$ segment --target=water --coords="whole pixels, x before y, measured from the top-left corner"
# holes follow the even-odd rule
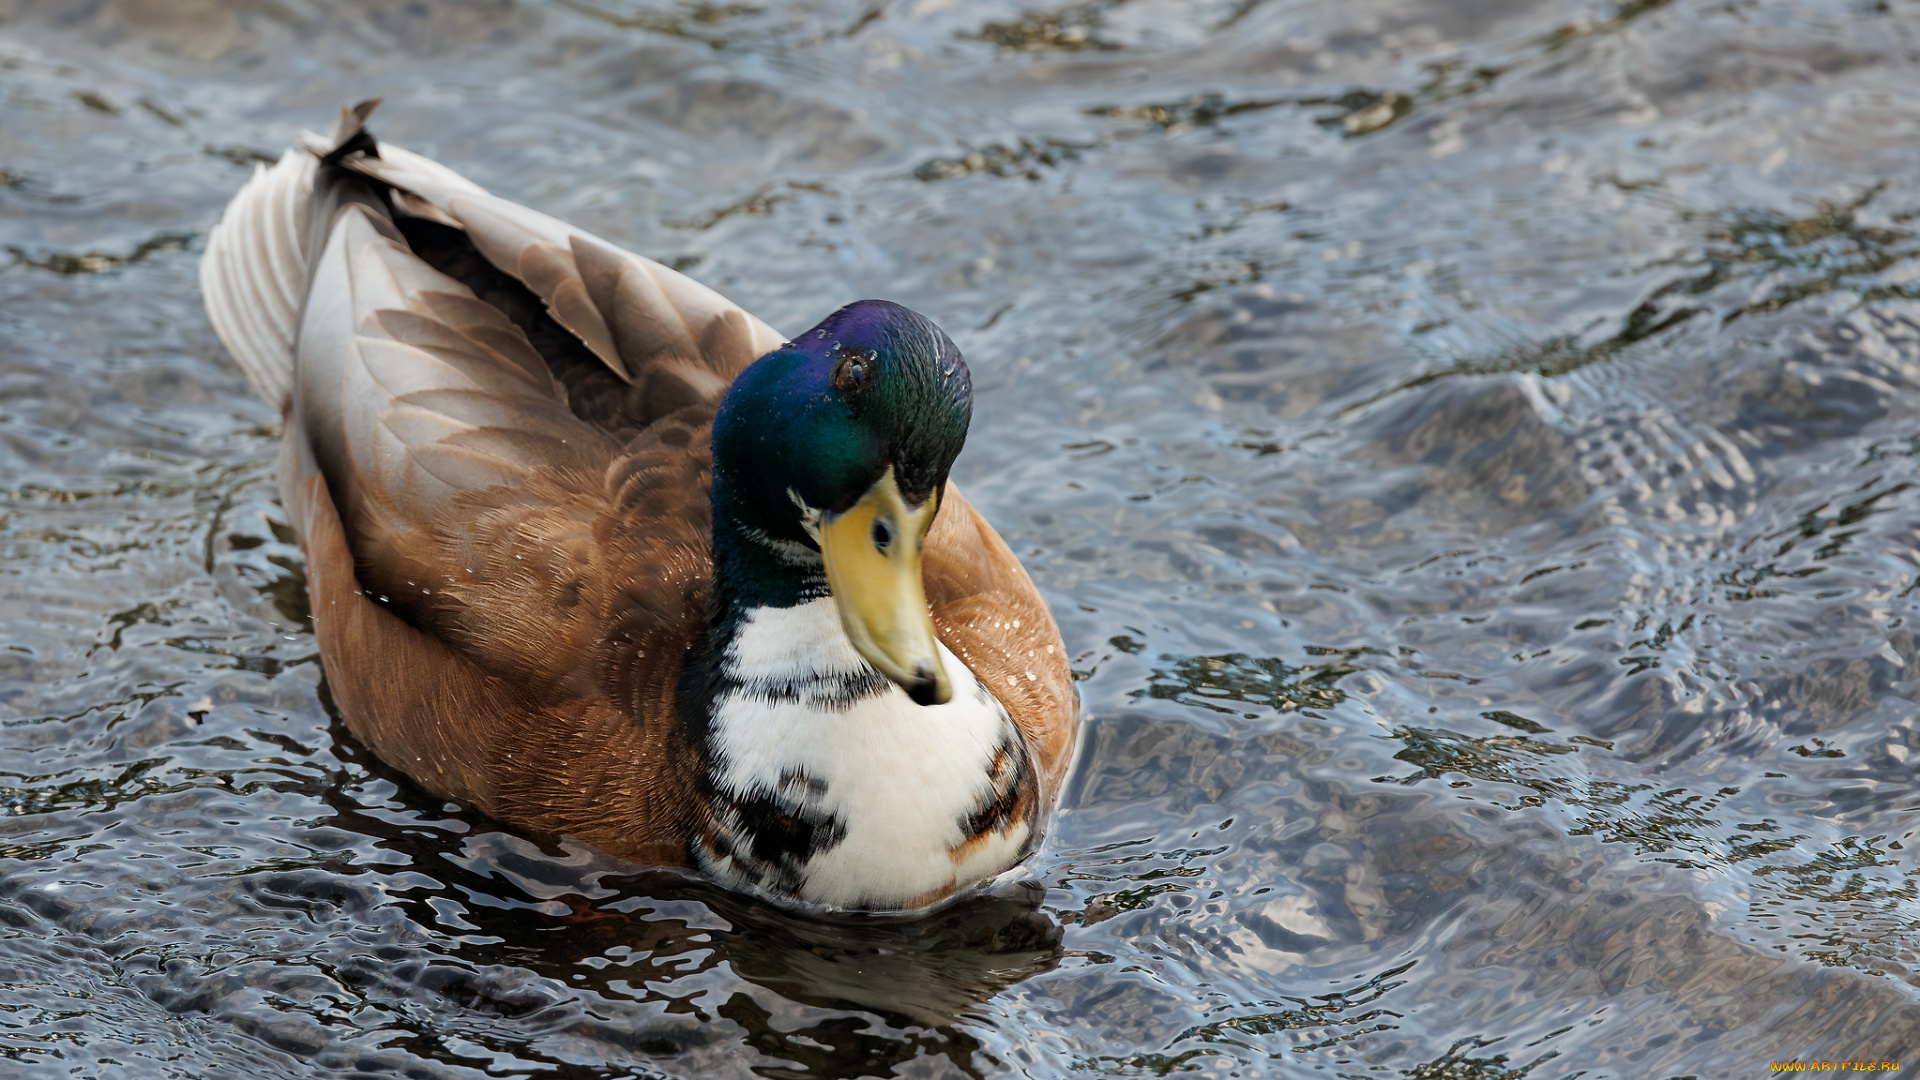
[[[0,1073],[9,1076],[1251,1076],[1620,1078],[1757,1075],[1783,1057],[1920,1061],[1920,863],[1915,862],[1920,508],[1920,10],[1910,2],[1100,0],[1047,10],[949,0],[676,5],[657,1],[0,0],[0,816]],[[890,296],[938,319],[971,357],[979,408],[957,478],[1023,557],[1062,621],[1091,721],[1063,812],[1028,881],[929,921],[794,919],[570,846],[544,845],[426,796],[358,747],[331,713],[272,476],[278,418],[250,395],[202,316],[194,270],[209,225],[256,161],[367,94],[388,94],[376,130],[499,191],[689,270],[789,332],[857,296]]]

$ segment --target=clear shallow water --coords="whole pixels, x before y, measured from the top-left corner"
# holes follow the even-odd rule
[[[942,1],[719,6],[606,1],[375,4],[0,0],[0,668],[0,1073],[9,1076],[1154,1076],[1662,1077],[1759,1075],[1773,1058],[1909,1059],[1920,1046],[1920,887],[1915,845],[1920,515],[1920,9],[1909,2],[1356,3],[1112,0],[1046,10]],[[887,295],[936,317],[970,355],[980,402],[958,478],[1028,563],[1078,655],[1090,724],[1075,780],[1031,882],[927,921],[797,919],[512,833],[425,796],[356,745],[331,714],[271,476],[278,422],[226,360],[201,311],[193,272],[206,229],[255,161],[369,93],[390,95],[376,130],[497,190],[682,266],[790,332],[856,296]]]

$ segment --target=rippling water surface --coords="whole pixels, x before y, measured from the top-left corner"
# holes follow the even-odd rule
[[[947,0],[678,4],[649,0],[0,0],[0,1073],[9,1076],[1080,1076],[1733,1077],[1791,1057],[1920,1061],[1919,671],[1920,667],[1920,7],[1911,0],[1357,0],[1095,0],[1053,8]],[[1091,721],[1063,812],[1029,880],[930,920],[797,920],[499,826],[426,796],[354,743],[332,712],[273,480],[278,418],[252,397],[203,317],[194,272],[210,223],[251,169],[348,100],[383,92],[380,135],[442,159],[488,187],[683,267],[789,332],[858,296],[890,296],[936,317],[971,357],[979,406],[957,477],[1024,559],[1062,620]]]

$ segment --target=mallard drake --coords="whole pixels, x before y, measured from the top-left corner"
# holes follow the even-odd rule
[[[237,193],[208,240],[200,275],[210,321],[257,391],[285,417],[279,473],[286,513],[305,550],[311,614],[331,695],[352,734],[427,790],[529,831],[576,837],[624,859],[695,869],[731,887],[803,904],[844,909],[921,909],[1002,874],[1034,848],[1071,753],[1078,715],[1058,626],[1014,554],[947,479],[971,421],[971,378],[959,348],[926,317],[884,300],[853,302],[790,341],[707,287],[555,219],[489,194],[444,166],[371,137],[366,103],[346,111],[332,140],[309,134]]]

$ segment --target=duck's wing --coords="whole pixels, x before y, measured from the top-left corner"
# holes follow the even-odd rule
[[[293,152],[245,186],[211,234],[201,274],[210,317],[263,395],[280,406],[312,472],[324,476],[360,585],[386,609],[445,640],[488,670],[521,681],[545,698],[587,691],[609,677],[601,650],[654,624],[684,628],[682,595],[703,590],[708,573],[707,426],[720,378],[777,335],[708,289],[488,194],[431,160],[375,143],[363,130],[368,104],[343,112],[340,129],[320,154]],[[583,419],[520,323],[420,257],[408,244],[408,210],[457,227],[539,288],[558,309],[619,329],[630,358],[610,353],[621,372],[652,371],[666,401],[646,401],[649,422],[612,431]],[[424,191],[413,194],[353,168],[364,159]]]
[[[695,626],[685,618],[691,593],[703,593],[708,575],[708,406],[683,407],[625,443],[570,411],[544,361],[518,326],[459,282],[418,259],[378,203],[336,196],[297,338],[292,417],[331,493],[363,587],[396,614],[441,638],[489,673],[514,681],[535,698],[558,701],[608,691],[622,670],[611,655],[638,632],[665,626],[690,640]]]
[[[1044,599],[1003,539],[950,482],[924,546],[923,567],[926,591],[940,638],[999,699],[1024,734],[1041,776],[1043,805],[1049,805],[1071,759],[1079,717],[1071,672],[1059,630]]]
[[[513,621],[503,634],[465,640],[411,623],[365,588],[332,491],[306,441],[291,430],[283,442],[280,470],[284,503],[303,539],[314,630],[327,663],[327,687],[351,730],[381,757],[439,796],[464,801],[497,818],[555,835],[576,835],[614,854],[653,864],[683,863],[689,816],[695,805],[692,770],[675,766],[690,755],[671,706],[682,652],[703,607],[701,596],[642,620],[645,632],[628,640],[629,653],[654,660],[627,667],[627,680],[581,696],[552,693],[556,680],[514,675],[511,664],[485,663],[474,644],[519,639],[522,659],[577,658],[585,651],[560,638],[529,642],[541,610],[497,609]],[[535,586],[536,604],[552,594]],[[547,611],[543,621],[565,627]]]
[[[391,188],[398,209],[464,231],[476,250],[494,266],[517,280],[542,299],[554,319],[577,337],[618,378],[633,385],[635,395],[656,416],[696,403],[716,404],[736,374],[760,356],[781,346],[785,339],[765,323],[711,289],[663,265],[627,251],[567,223],[489,193],[428,158],[382,144],[375,154],[359,153],[341,159],[343,166]]]
[[[510,317],[410,251],[386,190],[303,153],[255,175],[211,235],[202,275],[213,321],[258,386],[287,416],[280,478],[287,508],[307,552],[310,601],[333,694],[356,734],[432,790],[534,828],[573,834],[646,861],[677,862],[675,821],[691,806],[673,703],[679,664],[701,623],[709,574],[707,406],[683,407],[624,440],[575,414],[544,358]]]

